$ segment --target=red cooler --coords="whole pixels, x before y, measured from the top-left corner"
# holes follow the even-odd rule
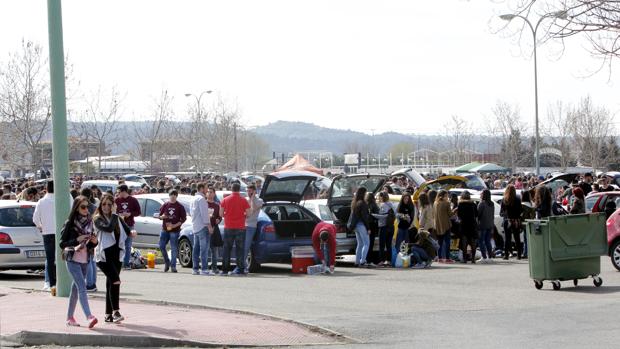
[[[307,272],[307,268],[315,264],[314,255],[314,251],[312,246],[300,246],[291,248],[291,252],[292,270],[293,273],[306,274]]]

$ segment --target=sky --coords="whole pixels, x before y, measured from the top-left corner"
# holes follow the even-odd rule
[[[78,95],[91,93],[100,87],[105,91],[115,86],[124,94],[123,109],[127,118],[146,119],[152,112],[154,102],[164,89],[173,97],[176,117],[184,118],[189,103],[196,102],[183,94],[213,90],[217,94],[207,95],[201,100],[208,103],[218,97],[237,105],[247,128],[281,120],[310,122],[325,127],[356,130],[371,134],[389,131],[420,134],[443,134],[452,114],[467,120],[481,133],[498,99],[519,106],[524,122],[534,124],[533,62],[530,43],[520,46],[503,32],[496,33],[505,23],[496,16],[509,10],[505,4],[489,0],[398,1],[374,0],[225,0],[214,1],[102,0],[64,0],[63,5],[64,47],[74,68],[74,79],[79,82]],[[557,101],[575,104],[588,93],[595,103],[617,114],[620,110],[618,69],[591,75],[601,63],[588,54],[586,41],[576,36],[567,41],[563,55],[557,42],[538,45],[539,99],[541,121],[546,115],[547,106]],[[22,39],[36,42],[47,48],[47,13],[45,0],[0,0],[0,64],[5,64],[9,53],[18,50]],[[515,21],[506,30],[518,29],[523,24]]]

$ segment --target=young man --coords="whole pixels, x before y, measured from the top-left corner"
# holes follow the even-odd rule
[[[336,229],[334,225],[325,222],[321,222],[315,226],[312,235],[312,242],[315,255],[315,259],[317,263],[321,263],[329,273],[333,273],[335,267],[336,245]]]
[[[43,198],[37,202],[33,216],[33,223],[37,226],[38,230],[42,233],[46,257],[45,268],[45,283],[43,289],[45,291],[52,291],[52,293],[56,286],[55,248],[56,245],[55,240],[55,216],[54,193],[54,188],[53,181],[48,181],[46,188],[47,192]]]
[[[230,275],[244,275],[245,265],[243,257],[244,255],[244,243],[246,231],[246,214],[250,206],[246,199],[240,196],[240,184],[235,182],[232,186],[232,194],[222,200],[221,207],[223,209],[224,225],[224,240],[223,263],[223,271],[222,275],[228,275],[230,267],[230,256],[233,244],[236,246],[235,253],[237,267],[235,268],[234,272],[230,272]]]
[[[118,194],[115,201],[118,216],[121,217],[131,230],[133,230],[135,223],[134,218],[141,215],[141,211],[140,206],[137,200],[129,194],[129,190],[126,184],[118,185]],[[125,254],[123,264],[124,269],[128,270],[132,269],[129,264],[131,254],[132,242],[132,238],[129,233],[125,242]]]
[[[175,189],[169,192],[169,201],[163,204],[160,209],[160,219],[163,221],[162,226],[162,230],[160,234],[159,246],[165,261],[165,267],[164,272],[172,271],[172,273],[177,273],[176,266],[178,251],[178,242],[181,226],[186,220],[186,212],[183,206],[177,201],[178,193]],[[171,251],[171,258],[168,258],[166,247],[169,241],[170,245]]]
[[[218,261],[218,257],[219,251],[223,245],[221,234],[218,226],[221,221],[220,211],[220,205],[217,200],[215,188],[209,184],[206,198],[210,213],[212,212],[210,219],[210,223],[213,228],[212,235],[210,241],[210,247],[209,252],[211,260],[211,267],[213,274],[217,275],[219,272],[217,265]]]
[[[257,227],[258,216],[264,203],[262,199],[259,198],[254,184],[250,184],[247,188],[248,199],[250,207],[247,211],[246,216],[246,221],[245,225],[246,231],[245,235],[244,252],[244,261],[247,261],[248,254],[249,254]],[[244,271],[247,275],[249,266],[246,265]]]
[[[211,225],[209,205],[205,197],[206,193],[206,187],[204,183],[197,184],[195,198],[190,207],[193,231],[194,241],[192,254],[193,266],[193,275],[209,275],[207,262],[210,243],[210,237],[213,233],[213,228]],[[199,273],[199,265],[201,269]]]

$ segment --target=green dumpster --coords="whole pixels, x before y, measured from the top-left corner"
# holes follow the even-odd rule
[[[560,281],[573,280],[575,286],[579,284],[577,280],[592,277],[596,287],[602,286],[602,280],[600,276],[600,256],[607,255],[607,248],[606,221],[604,213],[588,214],[553,216],[543,220],[526,220],[526,234],[528,234],[528,254],[530,276],[534,281],[536,289],[542,289],[544,280],[551,280],[554,290],[560,290]]]

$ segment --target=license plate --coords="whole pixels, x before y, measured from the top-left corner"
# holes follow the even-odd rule
[[[337,233],[336,236],[337,239],[343,239],[347,237],[346,233]]]
[[[36,250],[32,251],[26,251],[26,257],[29,258],[44,258],[45,256],[45,251],[43,250]]]

